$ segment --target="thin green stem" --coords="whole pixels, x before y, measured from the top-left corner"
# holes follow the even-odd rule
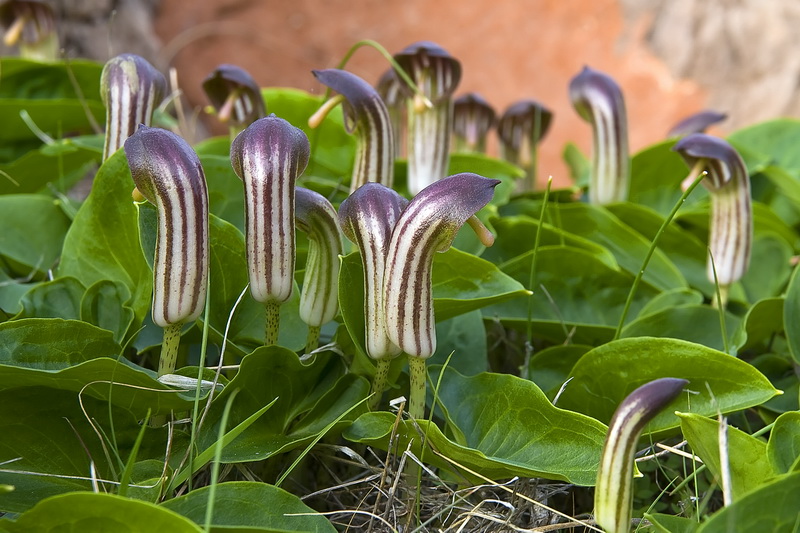
[[[420,97],[428,108],[432,108],[433,104],[425,95],[422,91],[388,51],[378,42],[370,39],[366,39],[357,42],[351,47],[340,62],[337,68],[343,69],[349,60],[358,49],[364,46],[368,46],[373,48],[379,52],[391,65],[395,71],[408,85],[412,89],[414,93]]]
[[[313,326],[309,325],[305,351],[306,353],[310,353],[318,348],[319,344],[320,332],[320,326]]]
[[[547,181],[539,217],[539,222],[537,227],[531,259],[531,265],[529,273],[528,288],[531,294],[529,295],[527,311],[525,357],[522,372],[524,373],[523,378],[527,379],[529,361],[532,350],[533,325],[532,321],[533,311],[533,296],[535,280],[537,252],[539,247],[543,224],[552,184],[552,176]]]
[[[387,357],[376,360],[376,368],[372,383],[372,396],[369,403],[369,407],[371,411],[377,410],[379,404],[387,384],[389,372],[391,364],[391,359]]]
[[[178,350],[180,342],[181,330],[181,324],[172,324],[167,326],[163,330],[163,339],[158,368],[158,377],[174,373],[177,365]]]
[[[204,311],[201,346],[201,351],[198,366],[197,382],[192,412],[192,421],[190,435],[190,450],[194,448],[194,444],[197,438],[200,403],[200,399],[202,392],[201,386],[203,377],[206,358],[209,329],[209,320],[211,293],[210,286],[211,279],[209,275],[207,280],[206,297]],[[190,471],[193,471],[193,463],[194,455],[190,452],[188,458]],[[193,478],[190,476],[188,480],[189,491],[191,491]],[[209,394],[213,396],[213,391]]]
[[[265,346],[275,345],[278,341],[278,337],[280,322],[280,302],[274,301],[265,302],[266,319],[265,324]]]
[[[424,415],[426,391],[426,362],[425,358],[409,355],[408,358],[410,385],[410,389],[408,413],[412,419],[422,419]]]
[[[700,158],[690,170],[689,177],[698,175],[691,184],[683,193],[680,198],[664,221],[654,237],[643,262],[642,266],[634,279],[631,289],[629,293],[617,328],[613,340],[619,339],[634,297],[645,271],[661,237],[677,213],[680,208],[691,193],[699,184],[707,173],[701,169],[706,165],[706,159]]]
[[[716,293],[715,307],[717,307],[719,314],[721,332],[724,352],[730,354],[730,349],[728,341],[727,326],[725,318],[725,310],[727,302],[729,286],[720,286],[718,279],[714,259],[709,249],[709,258],[711,262],[712,270],[714,278],[714,282]]]

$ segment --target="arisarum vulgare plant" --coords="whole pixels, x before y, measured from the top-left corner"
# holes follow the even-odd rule
[[[308,138],[302,131],[283,119],[271,115],[256,121],[238,135],[231,145],[231,163],[236,174],[244,182],[246,248],[251,294],[255,300],[264,304],[266,311],[265,345],[277,343],[280,305],[291,297],[293,286],[293,278],[295,262],[295,181],[308,165],[310,150]]]
[[[158,231],[153,268],[153,292],[152,321],[165,330],[158,370],[159,376],[173,373],[176,366],[178,348],[182,325],[197,318],[205,306],[209,261],[208,224],[208,196],[205,178],[199,159],[188,143],[174,133],[162,129],[143,126],[125,141],[124,148],[134,182],[142,195],[156,207],[158,215]]]
[[[101,77],[101,96],[106,107],[106,129],[103,156],[104,160],[117,151],[141,124],[149,126],[156,108],[167,96],[167,83],[163,75],[145,59],[135,54],[123,54],[110,59],[104,66]]]
[[[367,355],[377,363],[372,387],[371,409],[377,407],[386,384],[389,371],[390,360],[400,354],[402,350],[387,337],[384,304],[384,276],[389,243],[395,225],[408,201],[392,189],[376,183],[367,183],[358,189],[341,203],[339,210],[340,223],[345,236],[357,245],[360,253],[364,276],[364,293],[365,343]]]
[[[469,152],[486,153],[486,140],[488,133],[495,124],[496,113],[490,104],[477,93],[467,93],[454,100],[453,107],[453,152]]]
[[[295,191],[295,217],[297,228],[306,233],[309,240],[309,245],[299,309],[300,318],[309,326],[309,333],[305,351],[310,352],[317,348],[321,326],[333,319],[338,311],[338,278],[340,267],[339,257],[342,253],[342,242],[337,213],[329,201],[319,193],[298,186]]]
[[[635,454],[639,438],[646,424],[651,420],[668,404],[677,397],[689,382],[685,379],[669,378],[662,378],[650,382],[636,389],[621,402],[611,420],[602,453],[595,490],[595,522],[608,533],[626,533],[630,530]]]
[[[508,107],[498,122],[498,133],[500,140],[501,157],[507,161],[522,168],[526,172],[527,188],[532,191],[536,186],[538,145],[549,129],[552,119],[552,112],[541,104],[533,100],[521,100]]]
[[[737,151],[726,141],[717,137],[701,133],[696,133],[684,137],[673,147],[691,168],[700,164],[709,174],[702,182],[709,191],[711,199],[711,213],[707,272],[709,280],[719,284],[721,305],[725,303],[729,287],[744,275],[749,266],[753,235],[753,221],[749,175],[743,160]]]
[[[413,196],[419,193],[422,189],[446,176],[449,162],[450,141],[452,129],[452,96],[460,81],[461,75],[461,65],[457,60],[437,44],[425,40],[412,44],[394,56],[398,64],[407,72],[429,102],[425,102],[419,94],[412,92],[411,87],[404,83],[407,96],[407,111],[408,133],[407,151],[408,169],[408,189]]]
[[[313,70],[314,76],[323,84],[339,93],[343,105],[346,131],[356,135],[357,141],[355,159],[350,188],[351,193],[367,182],[377,182],[392,188],[394,173],[395,146],[391,121],[387,107],[375,89],[363,79],[347,71],[337,69]],[[340,99],[335,98],[328,101],[308,122],[312,127],[317,125],[325,115]]]
[[[59,44],[55,15],[52,7],[46,2],[35,0],[8,0],[0,3],[0,24],[4,28],[3,41],[4,45],[10,47],[18,45],[21,57],[43,61],[54,61],[58,58]]]
[[[610,76],[585,66],[581,73],[572,79],[569,86],[569,93],[572,104],[579,116],[591,124],[593,133],[592,168],[589,189],[589,199],[591,203],[602,205],[627,200],[630,180],[627,116],[622,92],[619,86]]]
[[[409,355],[410,384],[409,415],[419,419],[424,413],[426,382],[426,359],[435,354],[436,336],[431,276],[434,253],[446,251],[465,222],[469,221],[485,245],[490,246],[494,238],[474,215],[492,199],[495,187],[501,182],[470,173],[462,173],[441,180],[425,188],[407,205],[394,227],[388,249],[384,278],[384,307],[387,337]]]
[[[693,114],[681,120],[672,127],[668,133],[668,138],[681,137],[695,133],[705,133],[706,129],[711,126],[727,119],[727,114],[711,110],[705,110]]]
[[[224,123],[229,123],[235,132],[249,125],[256,120],[266,116],[266,106],[259,86],[247,71],[235,65],[227,64],[220,64],[202,82],[203,89],[216,111],[218,119]]]

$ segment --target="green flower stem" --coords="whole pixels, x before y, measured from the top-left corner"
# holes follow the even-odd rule
[[[305,350],[307,354],[315,350],[319,345],[320,330],[320,326],[308,325],[308,333]]]
[[[174,373],[177,365],[177,359],[181,333],[181,324],[171,324],[163,328],[163,337],[162,348],[158,368],[158,377]]]
[[[408,412],[412,419],[422,419],[424,415],[426,391],[426,379],[427,375],[426,366],[426,358],[409,355],[408,359],[410,383],[410,394]]]
[[[280,321],[280,302],[272,300],[265,302],[266,319],[265,324],[265,346],[268,346],[277,344]]]
[[[391,357],[387,357],[375,360],[376,364],[376,368],[372,383],[372,396],[369,402],[369,408],[373,411],[377,409],[387,384],[391,361]]]
[[[665,219],[655,236],[653,240],[641,267],[634,280],[623,310],[617,329],[615,333],[614,340],[619,339],[634,297],[645,271],[654,252],[660,238],[694,188],[698,186],[707,173],[702,170],[706,163],[706,159],[699,159],[695,165],[691,169],[687,179],[693,176],[697,176],[691,184],[684,192],[669,214]]]

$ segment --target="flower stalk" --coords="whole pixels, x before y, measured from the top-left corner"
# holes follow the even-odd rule
[[[106,129],[103,156],[104,161],[124,145],[126,140],[137,131],[140,124],[150,126],[155,108],[165,99],[167,92],[167,82],[163,75],[144,58],[133,54],[123,54],[110,59],[104,66],[101,77],[101,96],[106,108]]]
[[[158,213],[158,230],[153,268],[153,295],[152,314],[153,322],[164,329],[164,340],[158,370],[159,376],[174,373],[182,324],[196,320],[205,306],[209,262],[208,225],[208,195],[204,174],[197,155],[183,139],[169,131],[143,126],[125,141],[124,148],[136,187],[146,199],[155,205]]]
[[[308,165],[310,149],[308,139],[304,133],[283,119],[271,115],[254,122],[237,136],[231,145],[231,163],[236,174],[244,182],[245,206],[246,248],[251,294],[255,300],[264,304],[267,315],[265,329],[265,345],[277,343],[280,320],[279,312],[281,304],[291,297],[295,262],[295,181]]]
[[[636,389],[621,402],[611,420],[602,453],[595,490],[595,521],[608,533],[627,533],[630,528],[632,505],[632,491],[636,446],[643,429],[667,404],[677,397],[689,382],[683,379],[671,378],[662,378],[650,382]]]
[[[436,43],[423,41],[412,44],[394,56],[399,65],[409,73],[414,83],[422,90],[425,100],[418,94],[411,92],[411,87],[403,82],[407,97],[408,140],[407,146],[408,172],[408,189],[414,196],[427,186],[446,177],[449,162],[450,140],[452,128],[452,95],[461,79],[461,64]]]
[[[498,123],[498,130],[502,158],[522,168],[526,174],[526,188],[533,191],[536,187],[537,173],[538,145],[546,134],[549,129],[552,119],[552,112],[534,100],[521,100],[511,105],[504,113]]]
[[[572,104],[579,116],[591,124],[593,132],[593,161],[589,192],[590,203],[603,205],[627,200],[630,180],[627,117],[622,91],[617,83],[606,74],[586,67],[570,81],[569,93]]]
[[[316,78],[323,84],[337,92],[341,98],[328,101],[337,103],[341,101],[344,111],[345,127],[348,132],[356,135],[357,145],[350,189],[351,194],[366,182],[377,182],[392,188],[394,173],[395,145],[391,120],[387,107],[376,90],[361,78],[347,71],[334,69],[312,71]],[[320,120],[320,113],[327,114],[332,107],[324,106],[309,121],[310,125],[317,125]]]
[[[696,133],[684,137],[673,147],[690,167],[701,163],[709,175],[702,182],[709,191],[711,198],[711,212],[709,246],[709,257],[707,263],[707,275],[709,280],[718,283],[720,291],[720,305],[724,308],[730,286],[741,278],[747,270],[750,261],[753,233],[753,222],[749,176],[745,165],[739,153],[728,143],[722,139],[701,133]]]
[[[339,256],[343,253],[337,212],[324,196],[305,188],[297,187],[295,191],[295,217],[297,228],[306,233],[309,239],[309,246],[299,310],[300,317],[310,327],[306,348],[307,354],[317,348],[321,326],[333,319],[338,311],[338,279],[340,267]]]

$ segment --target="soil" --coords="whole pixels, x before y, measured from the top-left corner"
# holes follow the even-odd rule
[[[568,82],[585,65],[606,72],[617,80],[625,94],[630,126],[631,147],[634,151],[664,138],[672,123],[704,107],[706,94],[694,81],[676,79],[664,64],[643,43],[650,19],[647,13],[627,20],[617,0],[518,0],[514,1],[406,0],[294,0],[207,0],[189,3],[182,0],[163,0],[158,8],[155,29],[163,42],[158,63],[176,67],[181,86],[191,104],[201,106],[207,103],[200,87],[201,80],[219,63],[234,63],[248,70],[262,86],[292,86],[319,93],[322,89],[310,73],[310,69],[335,67],[353,44],[362,39],[373,39],[393,53],[413,42],[432,39],[462,61],[463,75],[459,92],[478,91],[500,112],[517,99],[536,99],[554,111],[553,124],[541,147],[540,176],[552,175],[557,184],[568,183],[567,169],[560,157],[566,142],[573,141],[587,154],[591,151],[591,128],[572,110],[567,93]],[[376,50],[365,48],[357,52],[347,68],[373,83],[388,65]]]

